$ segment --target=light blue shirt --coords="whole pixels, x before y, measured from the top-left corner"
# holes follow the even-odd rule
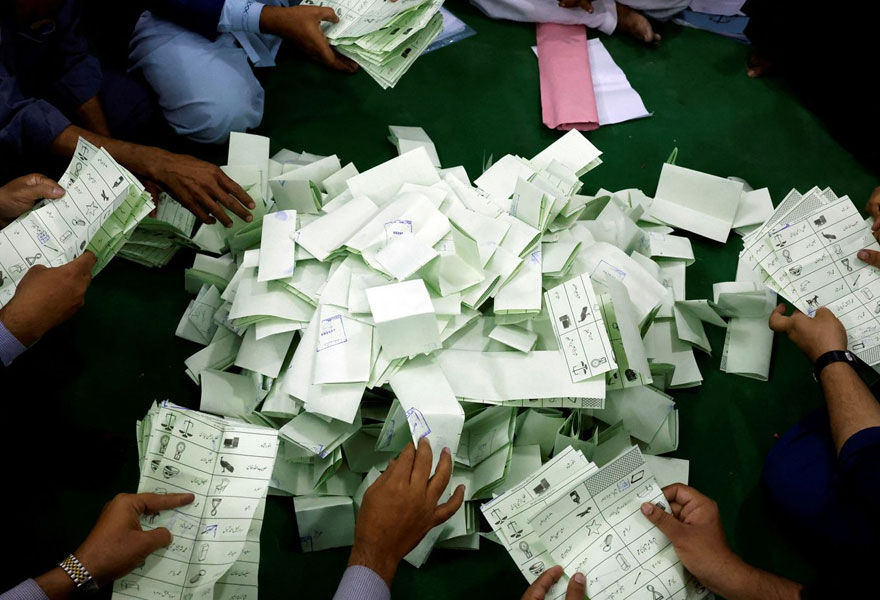
[[[6,327],[1,321],[0,323],[0,359],[4,366],[9,366],[15,358],[16,358],[27,349]]]
[[[282,39],[276,36],[260,32],[260,19],[262,11],[266,4],[277,6],[288,6],[292,3],[288,0],[269,0],[265,2],[258,2],[254,0],[226,0],[223,8],[218,26],[218,33],[231,33],[245,52],[255,67],[269,67],[275,65],[275,61]]]

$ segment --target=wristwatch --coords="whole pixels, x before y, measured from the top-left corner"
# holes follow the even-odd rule
[[[58,564],[76,584],[76,589],[74,593],[76,597],[88,596],[98,591],[98,585],[88,571],[74,555],[71,554]]]
[[[849,351],[844,351],[836,350],[827,352],[822,355],[816,360],[813,370],[813,377],[818,383],[820,374],[823,369],[831,364],[838,362],[844,362],[850,365],[856,373],[861,376],[863,368],[868,366],[855,355]]]

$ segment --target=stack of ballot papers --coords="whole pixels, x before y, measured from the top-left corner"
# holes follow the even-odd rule
[[[443,30],[443,17],[439,12],[444,0],[399,0],[392,2],[385,0],[304,0],[303,4],[327,6],[336,10],[339,21],[325,26],[324,31],[330,43],[337,51],[355,61],[376,81],[385,89],[394,87],[416,60]]]
[[[87,250],[98,258],[92,275],[99,273],[120,250],[134,232],[136,227],[155,207],[149,194],[132,174],[119,164],[103,149],[97,148],[80,138],[73,160],[60,180],[67,193],[60,199],[42,202],[0,232],[0,308],[12,299],[18,284],[30,268],[37,264],[55,268],[70,262]]]
[[[820,190],[817,186],[804,194],[792,189],[763,225],[744,237],[744,246],[740,260],[740,270],[745,273],[743,279],[768,288],[781,295],[799,310],[812,317],[820,307],[826,307],[840,319],[847,331],[849,349],[870,365],[880,364],[880,272],[858,258],[858,251],[864,248],[880,250],[871,230],[871,219],[865,221],[849,197],[839,196],[829,188]],[[751,308],[747,305],[740,307],[741,311]]]
[[[167,193],[161,193],[159,198],[155,216],[149,216],[143,220],[119,253],[120,257],[151,267],[161,267],[166,265],[181,247],[194,247],[195,245],[190,241],[195,225],[196,218],[194,214],[174,200]]]
[[[659,457],[679,448],[679,413],[671,392],[703,382],[695,352],[713,352],[704,324],[731,329],[722,354],[726,371],[765,380],[770,355],[755,358],[753,329],[765,313],[769,290],[751,281],[719,282],[712,299],[686,297],[686,268],[696,260],[690,240],[652,214],[656,200],[636,189],[581,194],[583,177],[601,165],[601,152],[578,131],[571,131],[531,158],[505,154],[473,180],[462,166],[438,167],[442,154],[422,128],[392,126],[389,134],[401,155],[365,170],[331,156],[284,150],[270,156],[270,139],[246,134],[232,134],[226,172],[248,192],[256,204],[252,223],[235,220],[233,228],[203,224],[191,239],[201,248],[185,275],[185,287],[193,295],[175,334],[202,347],[184,362],[187,375],[201,388],[201,411],[278,430],[279,445],[268,493],[294,497],[303,552],[352,544],[355,518],[366,489],[405,445],[426,438],[437,462],[443,448],[450,448],[456,463],[447,496],[459,483],[466,486],[465,506],[446,524],[434,529],[406,559],[415,566],[425,563],[433,548],[479,549],[479,504],[521,487],[530,473],[564,464],[564,472],[526,484],[530,493],[545,485],[573,485],[637,445],[655,467],[686,481],[687,463]],[[742,228],[757,226],[769,197],[745,184],[691,171],[675,182],[666,204],[682,203],[716,187],[754,197],[732,199],[734,213],[743,205]],[[658,535],[651,549],[673,573],[679,569]],[[537,556],[541,543],[537,526],[526,550],[516,542],[513,551]],[[530,581],[542,572],[522,555],[517,561]],[[557,561],[546,544],[544,567]],[[718,228],[733,227],[735,213]],[[634,570],[643,562],[626,558]],[[517,517],[515,530],[529,524]]]
[[[278,448],[278,433],[274,428],[250,424],[236,419],[223,419],[163,402],[154,406],[137,426],[140,467],[139,493],[192,493],[196,498],[191,504],[169,511],[140,517],[143,530],[166,527],[174,537],[173,543],[150,555],[144,563],[114,583],[113,598],[136,598],[177,597],[257,599],[260,535],[268,487]]]
[[[669,507],[648,463],[637,447],[630,447],[600,468],[569,446],[516,486],[480,507],[497,538],[531,584],[552,565],[563,565],[564,575],[547,594],[547,600],[564,599],[569,578],[578,573],[585,575],[587,596],[592,599],[610,599],[624,597],[703,599],[711,594],[684,569],[670,541],[641,514],[640,507],[646,501],[670,513]]]

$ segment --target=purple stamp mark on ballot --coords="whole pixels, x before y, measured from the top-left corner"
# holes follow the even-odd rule
[[[412,434],[415,439],[420,439],[430,434],[431,430],[423,414],[417,408],[412,408],[406,411],[406,415]]]
[[[348,342],[345,332],[343,319],[341,315],[335,315],[322,320],[320,326],[319,340],[316,349],[317,352]]]

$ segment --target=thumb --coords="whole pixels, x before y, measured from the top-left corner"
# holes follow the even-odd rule
[[[168,546],[173,540],[173,536],[167,528],[162,527],[151,530],[142,532],[141,537],[147,553],[152,553],[160,548]]]
[[[82,272],[84,274],[90,273],[97,262],[97,257],[90,251],[85,251],[84,253],[69,263],[70,267]]]
[[[334,9],[327,7],[323,7],[318,14],[320,21],[325,21],[333,23],[339,23],[339,18],[337,14]]]
[[[63,196],[65,192],[56,181],[40,174],[34,174],[27,178],[27,186],[28,193],[35,201],[43,198],[52,199],[57,199]]]
[[[864,262],[872,266],[876,267],[880,267],[880,252],[872,250],[864,249],[858,252],[858,258]]]
[[[650,503],[642,503],[641,510],[643,515],[665,535],[675,545],[682,527],[682,523],[673,516],[658,506]]]
[[[565,600],[583,600],[586,596],[586,580],[583,573],[577,572],[570,580],[566,591]]]

